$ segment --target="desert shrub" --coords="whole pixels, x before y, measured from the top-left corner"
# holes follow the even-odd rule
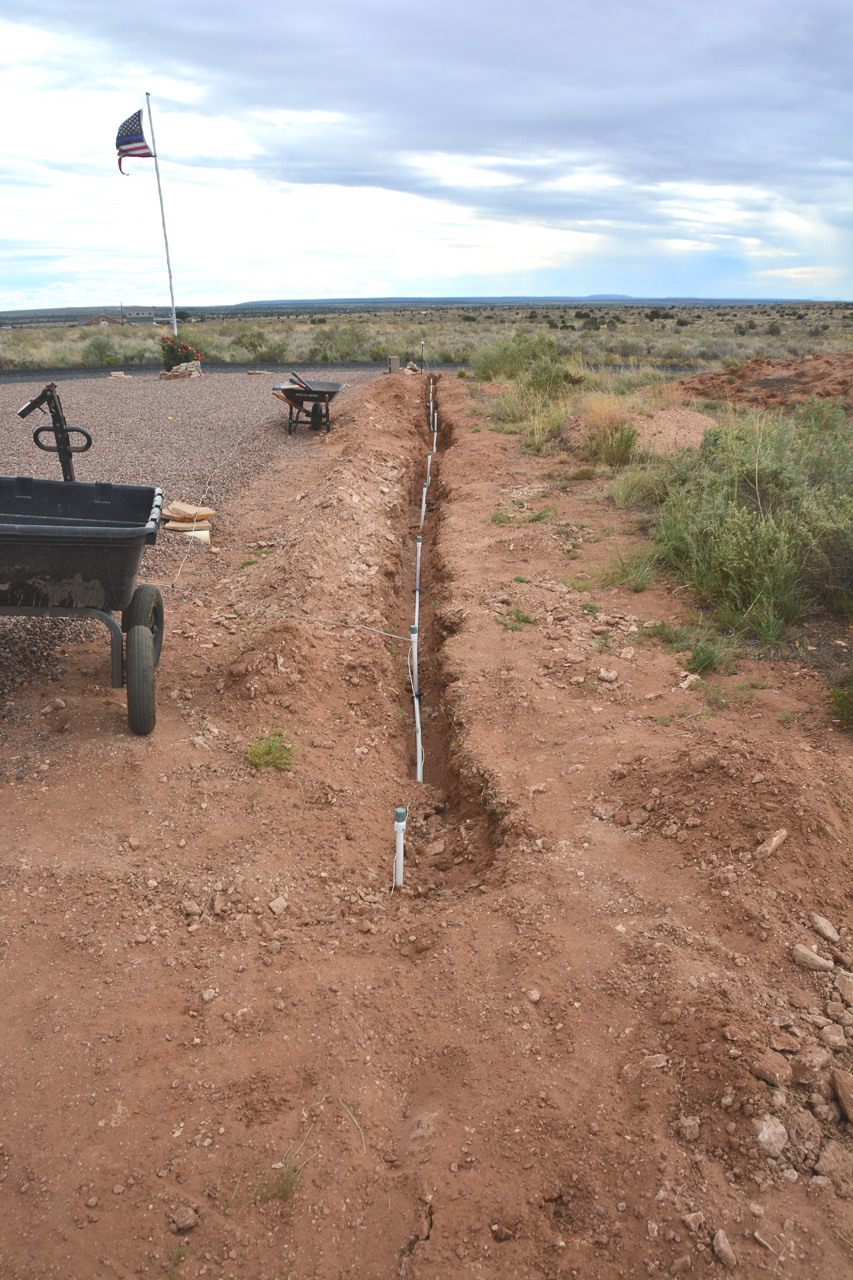
[[[744,626],[767,642],[777,640],[785,626],[799,618],[816,598],[831,607],[844,608],[853,598],[853,433],[843,406],[813,400],[790,415],[731,411],[726,425],[707,433],[693,467],[676,478],[669,476],[669,492],[657,519],[657,532],[665,557],[702,596],[713,603],[727,626]]]
[[[629,424],[623,422],[620,426],[605,427],[587,438],[582,447],[582,455],[592,461],[602,462],[614,467],[625,465],[630,459],[634,450],[638,434],[637,429]]]
[[[517,332],[512,339],[500,339],[490,344],[478,348],[472,353],[471,361],[475,375],[478,379],[489,381],[497,377],[513,378],[522,374],[528,366],[543,356],[555,360],[557,354],[556,343],[543,335],[538,336]]]
[[[119,354],[111,338],[106,335],[96,335],[87,341],[80,352],[80,363],[88,367],[110,365],[119,362]]]

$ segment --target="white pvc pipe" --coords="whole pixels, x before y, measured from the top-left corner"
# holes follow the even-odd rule
[[[395,820],[394,824],[395,836],[395,850],[393,888],[402,887],[403,881],[404,835],[406,828],[406,820],[407,810],[401,806],[395,809]]]
[[[418,680],[418,626],[412,625],[410,628],[411,640],[412,662],[412,678],[413,694],[416,698],[419,691]]]
[[[424,483],[422,494],[422,501],[420,521],[420,527],[423,527],[426,511],[427,485]]]
[[[431,469],[431,458],[432,454],[429,452],[427,459],[426,485],[429,486],[431,479],[430,473]]]
[[[422,743],[420,709],[420,702],[418,697],[415,697],[414,702],[415,727],[416,743],[416,782],[423,783],[423,773],[424,753]]]
[[[422,540],[419,535],[416,540],[416,565],[415,600],[415,609],[414,622],[416,629],[419,625],[420,591],[420,579]]]

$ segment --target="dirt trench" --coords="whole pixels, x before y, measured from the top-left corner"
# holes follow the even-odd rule
[[[595,483],[555,484],[549,465],[484,427],[486,412],[460,379],[438,378],[439,437],[425,523],[421,610],[425,785],[417,786],[405,659],[426,448],[426,379],[401,373],[368,386],[309,448],[290,446],[221,521],[219,574],[193,574],[170,609],[155,736],[132,740],[100,646],[84,647],[100,690],[72,664],[62,690],[64,729],[40,689],[18,708],[15,733],[54,734],[48,771],[6,788],[0,862],[6,1024],[0,1070],[6,1106],[0,1185],[16,1206],[0,1224],[0,1267],[10,1277],[155,1274],[305,1280],[503,1276],[598,1277],[721,1272],[735,1256],[741,1274],[843,1275],[853,1166],[839,1092],[849,1068],[849,741],[830,727],[813,672],[788,664],[742,663],[711,701],[684,687],[678,658],[644,635],[647,620],[683,618],[687,604],[671,583],[639,596],[594,587],[613,540],[633,544]],[[299,747],[292,773],[255,773],[244,760],[249,739],[279,729]],[[394,807],[409,804],[405,887],[390,895]],[[792,964],[795,943],[821,954],[821,972]],[[788,840],[765,860],[758,841],[784,825]]]

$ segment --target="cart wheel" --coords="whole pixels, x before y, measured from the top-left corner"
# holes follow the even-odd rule
[[[294,425],[293,420],[292,409],[288,419],[288,435],[292,436],[294,432]]]
[[[164,622],[164,608],[162,596],[158,589],[148,584],[142,584],[136,588],[128,608],[122,611],[122,630],[128,633],[134,626],[142,626],[151,631],[154,642],[154,666],[158,665],[162,649]]]
[[[143,736],[150,734],[156,725],[154,636],[147,626],[138,625],[128,630],[126,644],[126,674],[128,717],[130,727],[133,733]]]
[[[310,418],[311,430],[321,430],[323,423],[323,406],[321,402],[316,401],[312,404]]]

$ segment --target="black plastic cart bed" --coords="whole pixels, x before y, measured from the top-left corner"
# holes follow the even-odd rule
[[[155,541],[162,507],[162,491],[155,487],[79,482],[75,480],[71,453],[88,450],[92,440],[81,428],[67,428],[54,383],[18,411],[21,418],[47,403],[53,422],[33,432],[37,447],[59,454],[64,481],[0,477],[0,615],[95,618],[107,625],[111,640],[111,683],[117,688],[127,685],[129,727],[137,734],[150,734],[156,722],[155,675],[163,640],[163,603],[159,590],[149,585],[136,585],[145,545]],[[83,445],[71,445],[71,434],[84,435]],[[48,432],[56,440],[53,446],[43,442]],[[113,614],[121,610],[121,624]]]

